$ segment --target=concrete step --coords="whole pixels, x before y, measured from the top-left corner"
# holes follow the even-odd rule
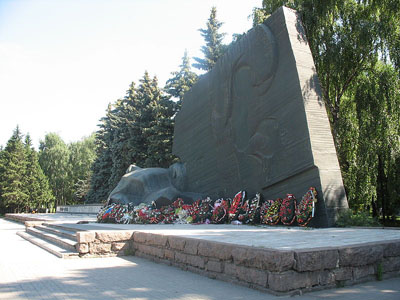
[[[53,227],[44,225],[36,225],[35,228],[41,230],[41,231],[45,231],[59,236],[68,238],[74,241],[76,241],[76,231],[67,230],[62,228]]]
[[[76,250],[75,246],[77,242],[75,240],[52,233],[46,232],[48,231],[43,231],[39,228],[33,227],[26,227],[26,232],[32,235],[34,235],[40,238],[41,239],[45,240],[57,245],[58,246],[66,249],[70,251],[76,251]]]
[[[58,257],[65,259],[70,258],[79,258],[79,254],[77,252],[65,249],[59,246],[47,241],[40,238],[27,232],[19,231],[21,232],[17,232],[17,235],[47,251]]]
[[[82,230],[78,228],[76,228],[73,226],[78,224],[59,223],[48,223],[46,222],[41,225],[51,228],[54,228],[63,230],[73,232],[77,232]]]

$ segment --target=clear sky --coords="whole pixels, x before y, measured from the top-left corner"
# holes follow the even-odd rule
[[[56,132],[67,142],[76,141],[96,130],[99,119],[105,115],[107,104],[123,97],[131,82],[137,83],[147,69],[151,77],[157,75],[161,88],[170,76],[170,72],[178,70],[186,48],[190,56],[202,57],[200,47],[205,43],[198,30],[205,27],[212,6],[217,6],[217,19],[225,23],[220,30],[227,33],[225,43],[229,43],[233,33],[242,33],[251,28],[250,16],[253,8],[261,6],[261,0],[0,0],[0,145],[5,146],[17,124],[25,135],[29,132],[36,148],[47,132]]]

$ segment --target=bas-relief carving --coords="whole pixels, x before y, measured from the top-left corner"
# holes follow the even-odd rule
[[[212,123],[213,135],[217,143],[217,153],[230,157],[233,165],[230,169],[235,171],[238,184],[255,175],[265,184],[273,175],[271,160],[276,154],[276,150],[280,143],[278,123],[274,115],[266,116],[262,115],[257,117],[260,101],[267,93],[273,81],[278,63],[278,52],[274,36],[269,28],[265,25],[258,25],[249,37],[240,42],[239,48],[228,72],[227,84],[228,90],[224,97],[213,97],[212,102]],[[221,178],[233,177],[222,173],[226,168],[223,159],[218,159],[219,165],[218,170],[222,171]]]
[[[268,99],[268,92],[274,80],[279,60],[279,54],[274,35],[266,25],[259,25],[236,45],[227,55],[226,61],[232,62],[220,65],[221,71],[210,75],[218,79],[209,79],[209,87],[207,95],[211,104],[211,124],[215,147],[218,177],[223,180],[227,178],[230,185],[242,186],[243,184],[252,186],[254,190],[271,182],[277,177],[282,170],[285,154],[283,141],[286,130],[281,128],[279,119],[272,112],[260,115],[259,111],[265,111],[265,99]],[[201,165],[203,157],[196,157],[196,164]],[[229,160],[229,167],[226,166]]]

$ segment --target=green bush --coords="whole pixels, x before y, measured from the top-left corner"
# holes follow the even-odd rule
[[[377,226],[381,226],[379,222],[375,219],[371,217],[368,213],[364,212],[358,212],[354,214],[352,210],[348,209],[339,213],[338,218],[336,222],[336,226],[341,227],[357,226],[372,227]]]

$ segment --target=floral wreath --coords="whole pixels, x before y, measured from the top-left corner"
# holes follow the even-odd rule
[[[296,212],[296,218],[298,225],[304,227],[308,225],[311,220],[314,216],[315,212],[315,204],[317,201],[317,193],[315,188],[311,187],[309,189],[297,205]]]
[[[262,223],[269,225],[275,225],[279,223],[280,217],[279,213],[282,200],[279,198],[275,199],[277,200],[268,200],[263,204],[262,211],[263,217],[261,220]]]
[[[239,191],[235,196],[233,200],[230,208],[228,211],[228,217],[230,221],[236,220],[239,214],[239,209],[243,206],[245,202],[246,192],[244,191]]]
[[[285,225],[291,225],[295,220],[296,204],[296,200],[293,194],[287,194],[286,198],[284,198],[281,204],[280,210],[279,214],[281,222]]]
[[[254,223],[256,219],[259,219],[260,209],[260,201],[261,197],[260,193],[257,193],[255,197],[250,200],[246,200],[242,207],[241,206],[240,212],[238,216],[238,220],[245,224],[250,223]]]
[[[230,205],[231,199],[227,198],[229,199],[223,200],[225,199],[219,199],[215,201],[214,205],[214,209],[211,218],[211,223],[215,224],[219,224],[224,223],[227,221],[228,217],[228,212]]]

